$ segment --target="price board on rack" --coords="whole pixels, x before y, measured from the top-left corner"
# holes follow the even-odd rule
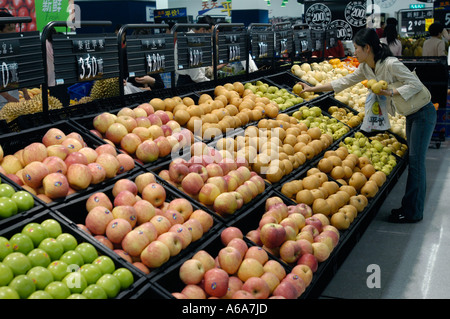
[[[3,92],[23,88],[39,87],[45,81],[41,45],[39,32],[33,30],[32,32],[16,33],[6,33],[1,35],[0,40],[0,63],[1,69],[0,88],[0,92]]]
[[[294,32],[294,37],[295,57],[298,57],[304,53],[312,51],[311,32],[309,29],[303,29],[295,30],[294,28],[293,34]]]
[[[115,34],[100,34],[78,35],[70,35],[58,34],[53,36],[53,45],[55,72],[56,85],[69,84],[88,81],[111,78],[119,76],[119,63],[117,38]]]
[[[272,59],[274,55],[274,32],[271,30],[265,30],[253,29],[250,34],[251,43],[251,47],[252,59],[257,60]]]
[[[417,10],[407,10],[401,12],[401,31],[409,34],[420,35],[426,33],[426,21],[433,18],[433,9],[429,9]]]
[[[186,33],[178,33],[177,38],[178,62],[177,68],[180,70],[190,69],[202,67],[212,66],[212,40],[210,34]]]
[[[128,75],[129,77],[149,75],[159,73],[172,72],[175,70],[174,59],[174,39],[173,34],[159,34],[134,35],[127,37],[127,55]]]
[[[244,61],[248,60],[247,51],[246,47],[247,47],[246,41],[247,37],[245,31],[220,31],[218,34],[218,64],[226,64],[236,62]]]
[[[293,51],[293,32],[290,26],[290,24],[288,29],[280,30],[276,30],[275,33],[275,57],[280,58],[285,58],[290,56],[290,55]]]

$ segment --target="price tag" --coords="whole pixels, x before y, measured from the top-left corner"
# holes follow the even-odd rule
[[[100,56],[96,56],[89,54],[84,55],[76,55],[77,62],[78,78],[79,81],[89,81],[99,79],[103,77],[103,58]]]
[[[17,89],[19,88],[18,69],[18,63],[13,62],[9,62],[3,61],[5,62],[1,62],[1,79],[0,90],[8,91],[10,90]]]
[[[166,67],[165,65],[165,61],[166,59],[164,54],[155,53],[151,54],[152,53],[147,53],[146,56],[146,70],[147,74],[158,73],[164,72]]]

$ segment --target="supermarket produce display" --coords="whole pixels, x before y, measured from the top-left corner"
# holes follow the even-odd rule
[[[120,97],[107,95],[118,88],[99,79],[93,85],[92,98],[54,110],[18,116],[9,123],[10,132],[0,135],[0,298],[45,299],[188,299],[222,298],[227,299],[304,299],[317,297],[360,237],[407,165],[407,148],[403,133],[404,124],[398,116],[399,130],[367,133],[360,130],[364,115],[364,100],[370,88],[361,83],[341,94],[300,94],[302,83],[319,84],[347,74],[357,66],[357,61],[347,58],[308,63],[302,62],[271,70],[265,70],[218,79],[209,83],[137,93]]]

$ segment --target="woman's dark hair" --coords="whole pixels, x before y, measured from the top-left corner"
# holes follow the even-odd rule
[[[371,28],[365,28],[359,30],[354,37],[353,42],[359,46],[363,47],[369,45],[372,49],[374,54],[374,58],[375,62],[382,61],[386,58],[393,55],[388,45],[381,43],[377,34],[375,30]]]
[[[13,15],[7,10],[2,8],[2,10],[0,12],[0,18],[13,17]],[[3,24],[0,24],[0,32],[3,32],[4,28],[5,30],[6,24],[1,23]]]
[[[430,25],[428,30],[430,34],[430,36],[438,36],[442,31],[443,33],[444,26],[439,23],[434,23]]]
[[[383,35],[383,37],[387,37],[386,38],[388,45],[394,44],[398,38],[398,34],[397,29],[395,25],[387,25],[384,30]]]

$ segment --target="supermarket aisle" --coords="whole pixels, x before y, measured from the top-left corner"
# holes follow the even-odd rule
[[[387,222],[387,217],[391,210],[399,206],[406,182],[406,170],[402,175],[359,241],[350,253],[322,294],[322,298],[395,299],[431,299],[450,298],[450,278],[448,274],[448,266],[450,262],[450,251],[448,243],[450,238],[450,143],[447,139],[437,150],[434,143],[431,144],[427,156],[427,170],[428,190],[423,222],[415,224],[392,224]],[[380,277],[380,288],[369,288],[367,284],[368,277],[370,284]],[[375,271],[370,265],[379,265],[379,272]],[[380,274],[378,278],[374,276]]]

